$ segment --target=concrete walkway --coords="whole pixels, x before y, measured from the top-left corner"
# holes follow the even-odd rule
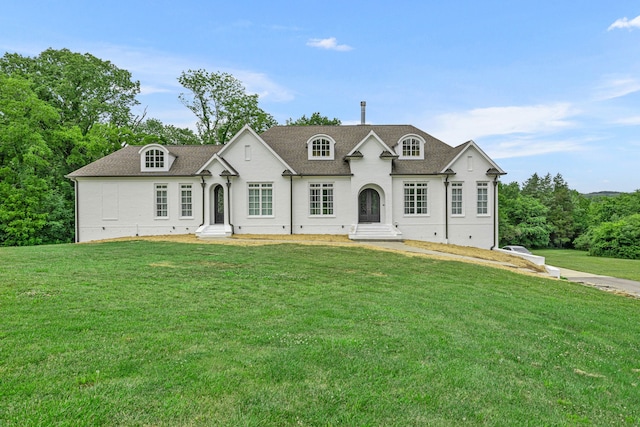
[[[593,286],[608,291],[616,291],[631,295],[640,298],[640,282],[607,276],[598,275],[561,268],[560,269],[561,277],[563,277],[570,281]]]

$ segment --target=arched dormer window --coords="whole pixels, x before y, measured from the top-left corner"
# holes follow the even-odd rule
[[[401,139],[398,145],[397,152],[398,150],[399,159],[424,159],[424,140],[420,137],[416,135],[407,135]]]
[[[158,149],[150,149],[145,152],[145,169],[160,169],[164,168],[165,160],[165,153]]]
[[[141,172],[156,172],[169,171],[175,157],[170,153],[166,147],[158,144],[150,144],[143,147],[139,150],[140,159]]]
[[[308,160],[334,160],[334,149],[335,141],[327,135],[316,135],[310,139],[307,143],[308,153]]]

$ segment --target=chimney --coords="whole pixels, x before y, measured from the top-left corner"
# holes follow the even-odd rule
[[[360,106],[361,104],[361,125],[364,125],[366,122],[365,118],[366,112],[366,103],[365,101],[361,101]]]

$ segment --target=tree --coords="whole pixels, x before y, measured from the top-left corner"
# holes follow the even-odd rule
[[[0,245],[27,245],[47,242],[51,236],[47,236],[46,227],[49,220],[58,221],[60,212],[57,208],[64,205],[64,199],[56,190],[51,171],[53,164],[53,153],[47,143],[53,128],[59,117],[55,109],[37,97],[27,80],[10,77],[0,72]]]
[[[67,127],[78,126],[83,135],[87,134],[96,123],[108,123],[118,126],[128,125],[131,120],[131,107],[139,104],[135,97],[140,91],[139,81],[132,81],[130,72],[120,69],[110,62],[99,59],[89,53],[81,54],[65,49],[59,50],[47,49],[38,56],[33,58],[7,53],[0,60],[0,70],[10,75],[24,78],[32,82],[34,91],[38,97],[53,107],[58,111],[60,123]]]
[[[589,234],[590,239],[589,246],[589,255],[621,258],[626,259],[640,259],[640,214],[634,214],[614,222],[604,222],[593,228]]]
[[[74,234],[74,193],[72,183],[64,177],[68,173],[120,148],[126,143],[138,143],[142,139],[128,128],[132,122],[131,107],[138,103],[135,97],[139,92],[139,83],[131,80],[131,74],[89,54],[74,53],[66,49],[59,50],[49,49],[34,58],[14,54],[6,54],[0,58],[0,245],[17,245],[64,242],[72,241]]]
[[[321,116],[320,112],[315,112],[308,118],[304,115],[298,119],[294,121],[293,119],[287,119],[286,124],[288,126],[300,126],[323,125],[341,125],[340,119],[336,118],[330,119],[326,116]]]
[[[568,185],[564,180],[561,174],[558,173],[553,179],[552,184],[552,189],[549,202],[549,209],[548,220],[552,226],[552,232],[550,238],[553,245],[561,248],[572,242],[576,235],[576,226],[574,220],[574,199]]]
[[[499,229],[501,244],[510,244],[521,245],[535,248],[538,247],[546,247],[549,243],[549,237],[551,229],[547,221],[548,208],[541,203],[536,199],[530,196],[522,194],[517,183],[514,182],[506,185],[500,183],[499,194]]]
[[[190,91],[191,95],[180,93],[179,98],[183,104],[193,112],[199,120],[196,126],[202,143],[209,144],[224,144],[246,124],[259,133],[277,124],[276,120],[258,106],[258,94],[247,94],[241,82],[228,73],[209,73],[203,69],[184,71],[178,79],[181,85]]]
[[[168,145],[185,145],[200,144],[201,142],[198,137],[193,131],[187,128],[179,128],[172,125],[165,125],[160,120],[154,119],[147,119],[147,120],[134,127],[136,133],[146,136],[143,138],[145,142],[155,142]]]

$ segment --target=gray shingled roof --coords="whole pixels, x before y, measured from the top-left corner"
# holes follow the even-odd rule
[[[290,165],[298,174],[307,175],[347,175],[351,174],[349,163],[344,161],[345,156],[372,131],[393,150],[403,136],[410,134],[418,135],[425,140],[425,160],[394,160],[393,174],[438,174],[463,149],[466,144],[454,148],[437,139],[423,131],[411,125],[346,125],[344,126],[278,126],[270,128],[261,135],[262,139]],[[308,154],[306,143],[311,137],[319,134],[325,134],[332,137],[336,142],[334,149],[334,160],[308,160]]]
[[[120,176],[124,177],[137,176],[192,176],[217,152],[224,146],[217,145],[186,145],[182,146],[165,146],[176,158],[169,172],[141,172],[139,151],[142,146],[127,146],[77,170],[68,175],[69,178],[84,177],[115,177]]]
[[[344,160],[345,156],[372,131],[393,150],[402,137],[409,134],[419,135],[425,142],[425,160],[393,160],[393,174],[406,175],[438,174],[466,147],[466,143],[456,147],[452,147],[411,125],[346,125],[342,126],[279,126],[273,127],[261,134],[261,138],[289,165],[300,175],[351,175],[349,162]],[[140,172],[139,146],[128,146],[119,150],[69,174],[70,178],[82,177],[155,176],[193,176],[216,153],[224,147],[213,145],[190,145],[186,146],[165,146],[176,158],[169,172]],[[336,142],[334,149],[334,160],[308,160],[308,152],[306,143],[313,135],[326,134],[333,138]]]

